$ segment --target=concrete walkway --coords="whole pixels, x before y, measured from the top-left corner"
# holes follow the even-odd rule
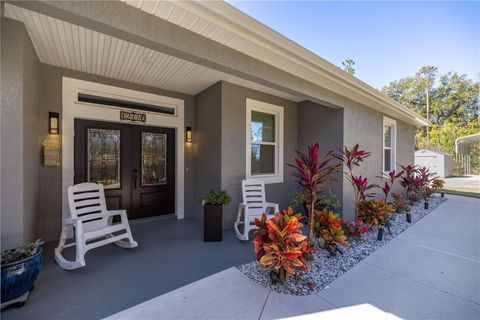
[[[420,221],[358,264],[332,283],[329,288],[311,296],[289,296],[270,291],[246,278],[236,268],[231,268],[168,293],[111,316],[107,319],[269,319],[290,317],[320,319],[411,319],[480,319],[480,199],[448,195],[449,200]]]

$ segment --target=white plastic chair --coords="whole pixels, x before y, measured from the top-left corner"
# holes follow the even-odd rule
[[[68,199],[71,217],[64,219],[58,247],[55,250],[55,260],[64,269],[71,270],[85,266],[85,262],[84,255],[90,250],[107,244],[114,243],[118,246],[124,248],[135,248],[138,244],[133,239],[129,225],[126,210],[107,210],[106,207],[103,185],[92,183],[82,183],[68,188]],[[61,253],[63,249],[76,245],[76,259],[73,261],[66,260]],[[69,227],[73,227],[74,231],[75,242],[66,244]],[[114,216],[120,216],[121,222],[113,224],[112,222]]]
[[[274,213],[279,212],[279,206],[275,203],[266,202],[264,182],[260,180],[250,179],[242,181],[242,192],[243,202],[239,204],[238,209],[237,219],[234,225],[235,232],[239,240],[248,240],[250,230],[258,229],[258,227],[254,224],[255,218],[260,218],[264,212],[268,214],[266,215],[271,217]],[[244,225],[243,233],[239,231],[239,226]],[[269,208],[273,209],[272,213],[267,212]]]

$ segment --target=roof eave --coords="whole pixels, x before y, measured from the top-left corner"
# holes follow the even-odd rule
[[[244,36],[258,44],[289,59],[294,62],[308,68],[322,76],[338,83],[349,89],[354,91],[368,98],[376,100],[386,107],[395,112],[398,112],[410,120],[410,123],[418,127],[431,125],[431,122],[426,119],[415,112],[406,108],[399,103],[362,81],[327,61],[248,15],[227,3],[222,1],[216,1],[212,2],[206,1],[180,1],[174,3],[185,9],[203,17],[221,26],[226,27],[231,31]]]

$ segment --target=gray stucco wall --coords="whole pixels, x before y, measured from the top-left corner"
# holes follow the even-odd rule
[[[231,228],[236,217],[238,204],[242,201],[241,196],[241,181],[245,179],[246,169],[246,99],[248,98],[284,107],[284,183],[266,184],[267,201],[279,203],[280,208],[287,208],[293,194],[297,189],[296,183],[292,175],[292,169],[286,165],[292,163],[295,155],[294,151],[297,146],[298,137],[297,103],[222,81],[222,109],[221,156],[222,160],[221,171],[221,187],[232,196],[232,202],[224,208],[224,215],[223,224],[224,228]]]
[[[193,142],[195,153],[196,168],[195,177],[195,187],[196,197],[193,204],[196,218],[203,219],[201,202],[196,200],[200,197],[205,195],[210,189],[221,189],[221,133],[221,120],[222,112],[221,108],[222,94],[221,82],[218,82],[195,96],[195,125],[196,129],[193,133]]]
[[[305,101],[298,104],[298,149],[303,152],[307,152],[307,146],[318,141],[320,154],[324,155],[330,151],[337,153],[337,149],[343,147],[343,109],[335,109],[319,105],[309,101]],[[333,198],[341,202],[343,197],[343,177],[341,171],[332,175],[337,181],[329,183],[324,190],[324,194]],[[338,160],[332,160],[330,164],[337,164]]]
[[[369,183],[381,183],[380,179],[376,178],[383,169],[382,160],[383,162],[383,114],[360,105],[346,106],[344,109],[344,142],[349,148],[359,143],[361,149],[367,150],[372,153],[354,173],[356,175],[361,175],[368,178]],[[414,140],[415,128],[412,126],[397,120],[396,157],[396,169],[399,170],[399,164],[413,164],[414,160]],[[344,178],[343,185],[343,218],[349,220],[353,220],[354,214],[354,197],[351,184]],[[398,183],[393,191],[399,191]]]
[[[195,122],[194,97],[192,96],[117,80],[47,65],[41,63],[40,102],[40,123],[42,126],[42,135],[48,131],[48,111],[60,112],[61,119],[62,107],[62,78],[63,76],[115,86],[182,99],[185,101],[185,126],[191,126],[195,133]],[[61,223],[62,211],[61,198],[62,179],[61,172],[61,167],[46,167],[42,166],[40,169],[40,179],[39,183],[40,191],[40,217],[36,222],[38,225],[38,234],[48,240],[56,240],[59,234]],[[185,217],[193,217],[194,189],[194,182],[195,162],[193,158],[193,148],[189,145],[185,144]]]
[[[24,206],[23,210],[24,214],[24,243],[32,241],[37,234],[36,227],[40,218],[38,214],[39,200],[39,172],[41,164],[41,141],[42,137],[39,119],[39,96],[40,94],[38,84],[40,80],[40,63],[29,37],[26,33],[23,39],[24,45],[23,53],[24,57],[23,84],[23,110],[24,114],[23,119],[24,134],[23,141],[23,180]]]
[[[35,218],[37,213],[39,197],[38,187],[41,145],[40,131],[38,125],[38,81],[39,61],[23,24],[6,18],[1,18],[1,45],[2,49],[1,64],[1,195],[1,244],[2,250],[18,246],[33,240],[35,233]]]

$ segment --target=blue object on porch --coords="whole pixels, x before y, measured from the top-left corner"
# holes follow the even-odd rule
[[[42,257],[43,249],[39,248],[38,252],[33,256],[1,266],[1,304],[16,299],[32,289],[35,281],[39,273],[42,266]]]

